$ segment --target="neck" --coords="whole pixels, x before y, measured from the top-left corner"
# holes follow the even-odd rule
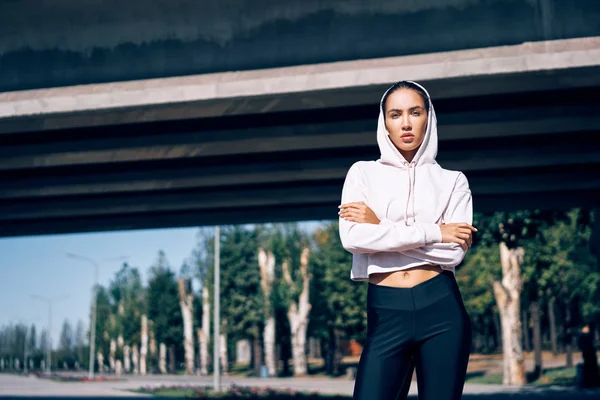
[[[418,148],[410,151],[405,151],[398,149],[400,153],[408,163],[412,162],[416,155],[418,151]]]

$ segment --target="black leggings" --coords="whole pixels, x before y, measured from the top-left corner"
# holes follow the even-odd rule
[[[365,400],[395,400],[406,399],[413,373],[416,366],[419,400],[459,400],[462,394],[472,339],[471,322],[463,303],[454,275],[451,271],[446,271],[411,288],[388,287],[369,283],[367,299],[368,320],[366,344],[360,359],[354,390],[354,399]]]

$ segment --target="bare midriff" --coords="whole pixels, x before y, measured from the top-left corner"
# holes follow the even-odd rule
[[[399,271],[380,273],[374,273],[369,276],[369,282],[378,285],[405,288],[411,288],[436,276],[442,272],[441,266],[436,265],[425,265]]]

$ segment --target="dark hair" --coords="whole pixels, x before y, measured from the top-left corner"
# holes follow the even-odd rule
[[[381,106],[385,115],[385,109],[387,100],[390,95],[398,90],[403,89],[408,89],[413,90],[419,94],[423,99],[426,111],[429,112],[429,104],[428,97],[424,90],[420,87],[411,82],[407,81],[401,81],[396,83],[387,91],[382,100]]]

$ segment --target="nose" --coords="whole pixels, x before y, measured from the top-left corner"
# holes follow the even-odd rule
[[[408,131],[412,130],[412,126],[410,123],[410,122],[409,118],[403,118],[402,122],[401,127],[403,131]]]

